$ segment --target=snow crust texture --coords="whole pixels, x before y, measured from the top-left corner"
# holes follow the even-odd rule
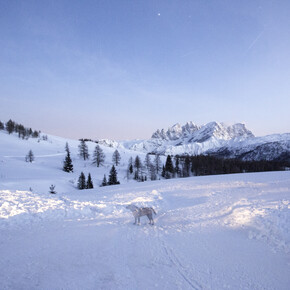
[[[202,177],[137,184],[133,183],[83,191],[73,190],[54,195],[45,193],[2,189],[0,193],[1,266],[0,281],[0,289],[209,289],[288,289],[290,280],[289,276],[290,260],[290,203],[290,172],[276,172]],[[152,206],[157,213],[154,226],[150,226],[146,217],[142,217],[140,226],[133,225],[133,216],[125,207],[131,203],[141,206]]]

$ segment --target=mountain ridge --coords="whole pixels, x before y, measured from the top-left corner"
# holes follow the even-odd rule
[[[237,158],[243,160],[283,160],[290,161],[290,133],[278,134],[273,134],[260,137],[256,137],[243,123],[239,123],[228,125],[224,123],[212,122],[200,126],[191,121],[181,125],[177,123],[167,129],[157,129],[152,135],[150,139],[145,140],[115,141],[104,139],[98,140],[101,144],[112,147],[121,148],[148,153],[167,155],[181,155],[185,154],[194,155],[198,155],[202,154],[230,158]]]

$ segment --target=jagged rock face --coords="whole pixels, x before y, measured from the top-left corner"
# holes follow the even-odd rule
[[[213,122],[200,126],[197,125],[192,122],[188,122],[184,125],[176,124],[166,130],[157,130],[149,140],[134,140],[121,142],[102,140],[102,144],[112,147],[118,147],[136,151],[155,153],[169,155],[177,155],[188,154],[192,155],[207,154],[228,158],[238,158],[244,160],[265,160],[290,161],[290,134],[280,134],[270,135],[263,137],[255,137],[251,131],[247,129],[245,125],[240,123],[232,125],[227,125],[223,123]]]
[[[245,138],[254,137],[251,131],[247,130],[244,124],[237,124],[229,126],[222,123],[212,122],[202,126],[197,126],[192,122],[188,122],[183,126],[177,124],[171,127],[166,131],[164,129],[158,130],[152,135],[152,139],[160,139],[168,141],[173,141],[177,140],[182,141],[187,141],[187,143],[191,143],[195,142],[202,143],[211,138],[221,139],[226,140],[237,138]]]
[[[177,140],[182,138],[186,138],[186,137],[199,129],[199,127],[192,122],[188,122],[183,126],[182,126],[178,123],[171,127],[166,131],[163,129],[160,131],[159,129],[151,135],[153,139],[172,140],[170,141]]]

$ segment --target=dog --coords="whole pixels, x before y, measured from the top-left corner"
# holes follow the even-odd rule
[[[135,223],[133,224],[140,224],[140,217],[145,215],[147,216],[149,220],[149,224],[154,225],[153,214],[153,212],[156,216],[156,214],[155,210],[151,207],[146,207],[140,208],[135,205],[131,204],[125,207],[131,211],[135,219]]]

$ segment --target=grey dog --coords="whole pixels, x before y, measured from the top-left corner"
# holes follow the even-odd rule
[[[149,224],[154,225],[153,214],[153,212],[156,216],[156,214],[155,210],[151,207],[144,207],[140,208],[135,205],[131,204],[125,207],[131,211],[135,219],[135,225],[138,221],[138,224],[140,224],[140,217],[145,215],[147,216],[149,220]]]

